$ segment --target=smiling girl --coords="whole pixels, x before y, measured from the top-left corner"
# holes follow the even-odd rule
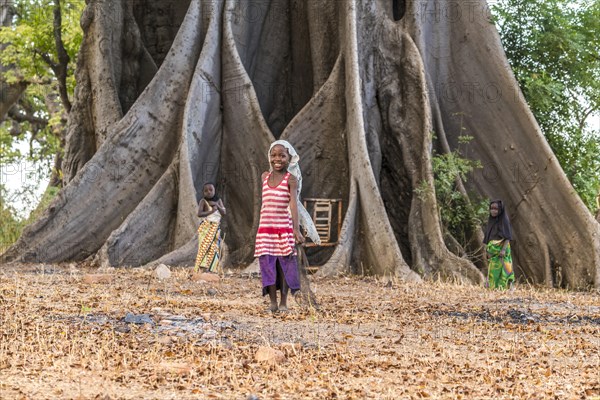
[[[271,144],[269,154],[270,171],[262,173],[262,205],[260,213],[260,220],[255,243],[255,257],[259,257],[263,291],[263,296],[268,294],[270,299],[270,308],[271,312],[287,311],[287,299],[288,289],[295,293],[300,287],[296,256],[296,244],[303,243],[305,239],[300,230],[300,219],[312,240],[319,241],[314,224],[299,201],[299,196],[301,181],[301,174],[298,164],[299,156],[289,143],[281,139]],[[277,288],[281,294],[279,305],[277,303]]]

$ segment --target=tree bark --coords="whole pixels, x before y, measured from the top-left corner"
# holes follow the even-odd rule
[[[91,256],[100,265],[122,266],[164,262],[174,265],[192,265],[196,249],[196,207],[205,181],[215,181],[229,211],[224,221],[228,265],[250,264],[260,208],[260,174],[268,168],[266,152],[271,141],[284,137],[298,149],[304,174],[304,197],[343,198],[342,234],[331,256],[319,273],[365,272],[418,282],[421,278],[480,283],[485,279],[473,262],[452,253],[446,246],[435,197],[431,161],[432,148],[458,149],[462,126],[475,139],[460,151],[485,165],[467,182],[456,182],[465,197],[469,191],[505,200],[514,224],[514,252],[519,278],[549,285],[582,288],[600,285],[600,228],[573,191],[521,96],[513,96],[516,85],[493,25],[489,22],[486,2],[439,2],[346,0],[334,2],[316,0],[192,1],[165,57],[147,28],[152,19],[140,17],[140,10],[151,3],[109,2],[98,0],[89,4],[81,20],[86,34],[78,66],[78,85],[70,117],[66,162],[70,181],[40,220],[33,224],[4,256],[15,261],[50,261],[80,260]],[[467,115],[458,126],[456,114]],[[131,76],[141,78],[131,87]]]
[[[57,78],[60,97],[66,112],[70,112],[71,108],[71,102],[68,96],[68,91],[66,82],[67,78],[68,64],[70,59],[64,47],[64,44],[62,38],[62,17],[60,0],[55,0],[53,14],[54,18],[53,25],[53,33],[57,54],[58,62],[52,62],[51,67]]]

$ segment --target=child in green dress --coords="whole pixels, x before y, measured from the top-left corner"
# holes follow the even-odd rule
[[[488,259],[488,284],[490,288],[506,289],[512,285],[514,281],[514,275],[510,243],[512,239],[512,227],[503,203],[501,200],[495,200],[490,203],[490,213],[485,231],[484,242],[486,248]]]

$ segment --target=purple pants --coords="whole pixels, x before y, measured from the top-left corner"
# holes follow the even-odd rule
[[[288,286],[293,294],[300,289],[300,283],[297,266],[296,256],[291,254],[287,256],[280,256],[264,255],[259,257],[259,263],[260,267],[263,291],[263,296],[268,294],[267,286],[276,285],[277,289],[281,290],[279,271],[283,271],[283,276]],[[279,265],[280,269],[276,267]]]

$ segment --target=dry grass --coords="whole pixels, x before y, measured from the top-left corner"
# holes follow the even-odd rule
[[[292,302],[291,313],[272,315],[266,311],[268,302],[259,296],[260,280],[230,275],[214,286],[189,281],[189,271],[179,269],[167,283],[155,280],[150,272],[139,270],[117,270],[112,284],[83,284],[82,271],[58,267],[14,271],[6,267],[0,270],[0,398],[129,398],[134,399],[199,398],[305,398],[391,398],[557,398],[561,399],[600,398],[600,303],[597,294],[522,288],[504,294],[479,288],[441,284],[408,285],[400,283],[386,284],[373,278],[343,278],[335,280],[312,280],[323,309],[319,312],[301,310]],[[204,317],[204,332],[164,331],[160,315],[175,314],[186,318],[183,324]],[[259,363],[253,358],[260,345],[282,350],[287,356],[282,366]],[[124,324],[125,314],[151,314],[157,325]]]

